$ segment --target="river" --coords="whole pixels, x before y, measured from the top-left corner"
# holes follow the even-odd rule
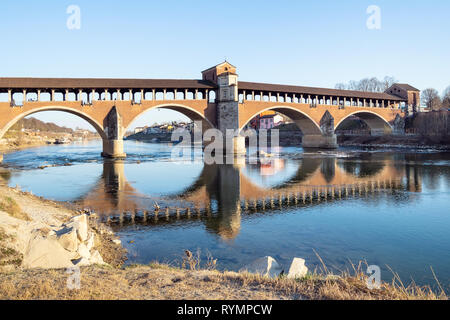
[[[104,218],[114,216],[109,222],[128,250],[128,263],[147,263],[155,261],[179,264],[186,249],[200,254],[204,262],[209,255],[215,258],[219,269],[238,270],[255,259],[269,254],[286,267],[293,257],[303,257],[310,271],[321,268],[320,256],[331,271],[352,270],[350,262],[356,264],[361,261],[380,266],[383,280],[392,281],[391,268],[408,284],[412,279],[419,284],[436,286],[430,265],[448,293],[450,285],[450,154],[429,150],[409,152],[398,150],[371,150],[343,148],[326,152],[306,152],[300,148],[283,148],[278,158],[265,158],[253,164],[243,160],[234,165],[205,165],[197,151],[190,160],[178,161],[171,157],[171,145],[125,141],[125,147],[128,157],[123,161],[104,160],[100,156],[101,144],[98,140],[85,143],[34,148],[6,154],[0,173],[0,180],[4,183],[46,198],[73,203],[82,208],[91,208]],[[155,217],[154,204],[161,207],[161,212]]]

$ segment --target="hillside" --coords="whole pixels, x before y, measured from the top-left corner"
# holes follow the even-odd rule
[[[17,122],[10,130],[15,130],[26,129],[34,131],[48,132],[61,133],[73,133],[73,130],[69,128],[59,126],[53,123],[47,123],[32,117],[30,118],[25,118]]]

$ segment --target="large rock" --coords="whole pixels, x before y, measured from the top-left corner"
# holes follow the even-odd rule
[[[290,278],[301,278],[305,277],[308,271],[308,269],[305,265],[305,260],[300,258],[294,258],[289,269],[289,271],[287,277]]]
[[[31,240],[25,253],[22,265],[26,268],[38,268],[51,269],[68,268],[73,266],[71,260],[72,254],[68,251],[64,249],[56,239],[38,237],[37,236]]]
[[[89,236],[86,242],[85,241],[86,247],[87,247],[89,251],[94,247],[95,243],[95,233],[91,232],[89,235]]]
[[[99,252],[96,249],[91,255],[91,256],[90,260],[91,264],[97,264],[101,265],[105,264],[105,263]]]
[[[72,221],[67,224],[66,223],[66,227],[72,227],[76,229],[78,238],[82,242],[86,241],[88,238],[88,225],[87,216],[86,214],[82,214],[74,217],[70,220]]]
[[[90,259],[91,257],[90,251],[84,243],[80,244],[77,251],[82,258]]]
[[[69,251],[73,252],[77,251],[79,242],[77,235],[77,231],[75,228],[71,227],[70,228],[66,227],[58,231],[56,231],[56,238],[63,248]]]
[[[275,259],[269,256],[267,256],[256,260],[252,263],[244,267],[241,271],[246,271],[250,273],[260,274],[260,275],[272,277],[276,277],[280,274],[282,270],[280,266]]]

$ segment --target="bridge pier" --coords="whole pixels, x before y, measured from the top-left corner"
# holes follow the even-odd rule
[[[114,140],[104,139],[103,142],[103,148],[102,157],[109,158],[124,158],[126,157],[126,153],[124,153],[123,140]]]
[[[245,137],[239,136],[232,138],[232,150],[230,150],[234,156],[241,156],[246,154],[246,150]]]
[[[330,136],[322,135],[304,135],[302,139],[302,147],[305,148],[311,148],[332,149],[336,149],[338,146],[337,142],[337,138],[335,134],[334,134]]]
[[[105,135],[107,136],[103,138],[103,149],[102,156],[109,158],[125,158],[126,154],[124,153],[123,142],[123,133],[124,129],[122,123],[122,119],[115,105],[110,111],[106,117],[104,121]]]

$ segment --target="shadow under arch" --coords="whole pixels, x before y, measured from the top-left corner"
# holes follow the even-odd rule
[[[335,131],[338,130],[340,125],[351,116],[355,116],[357,117],[367,124],[372,131],[382,132],[387,133],[392,131],[392,125],[387,121],[380,115],[374,112],[367,110],[362,111],[356,111],[348,115],[339,121],[335,126]]]
[[[305,135],[321,135],[322,133],[319,125],[308,115],[300,110],[293,107],[287,106],[279,106],[275,105],[261,110],[249,117],[239,129],[240,133],[246,125],[254,118],[260,114],[266,111],[274,111],[284,115],[291,119],[297,126]]]
[[[150,107],[138,114],[129,121],[129,123],[123,132],[126,132],[133,123],[140,117],[153,110],[162,109],[166,109],[179,112],[184,115],[190,119],[194,121],[202,121],[202,129],[203,131],[211,128],[215,128],[214,124],[204,115],[199,112],[193,108],[183,104],[173,103],[162,103],[164,104],[157,105]]]
[[[22,113],[18,115],[13,119],[9,122],[8,122],[4,128],[0,130],[0,140],[8,130],[16,123],[22,119],[30,115],[42,112],[51,111],[57,111],[69,113],[77,116],[85,120],[93,126],[102,139],[106,140],[107,138],[102,126],[95,120],[90,117],[86,114],[75,109],[69,107],[59,106],[44,106]]]

